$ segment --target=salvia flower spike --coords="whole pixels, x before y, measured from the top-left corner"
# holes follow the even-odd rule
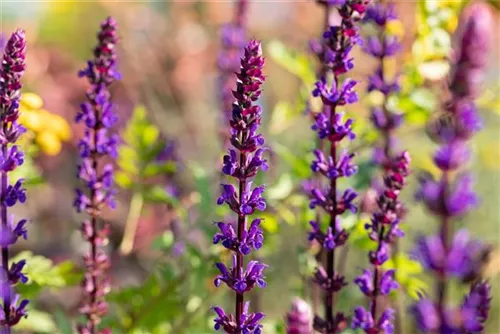
[[[394,322],[395,310],[387,308],[379,314],[377,307],[378,297],[387,295],[399,286],[395,279],[395,270],[382,271],[381,266],[389,259],[391,244],[404,235],[399,226],[401,208],[402,204],[399,198],[400,192],[406,184],[406,179],[409,173],[410,156],[408,152],[404,152],[393,158],[385,177],[385,189],[379,196],[377,201],[378,209],[373,215],[371,221],[365,225],[370,239],[375,242],[376,248],[369,252],[369,258],[372,268],[366,270],[353,281],[370,301],[369,309],[360,306],[355,309],[351,327],[361,329],[368,334],[375,333],[394,334]]]
[[[310,208],[321,207],[329,217],[330,222],[327,230],[322,230],[319,221],[311,221],[312,230],[309,234],[309,240],[321,244],[326,254],[326,269],[319,265],[314,277],[315,282],[324,291],[324,317],[315,316],[314,327],[318,332],[327,334],[338,333],[347,327],[347,317],[341,312],[334,312],[335,301],[333,296],[347,284],[344,277],[335,272],[335,249],[343,245],[348,238],[348,234],[341,226],[340,215],[347,211],[356,212],[357,208],[352,201],[358,196],[354,190],[348,189],[342,192],[337,189],[337,179],[344,177],[349,177],[357,173],[357,167],[352,161],[354,154],[339,150],[339,143],[345,139],[353,140],[356,136],[352,131],[352,119],[343,120],[343,113],[337,108],[357,102],[358,97],[355,91],[356,81],[342,77],[353,68],[353,59],[350,54],[354,46],[360,42],[359,30],[357,24],[364,14],[369,1],[349,0],[328,1],[328,5],[337,6],[341,19],[340,25],[329,27],[323,35],[321,58],[326,74],[316,82],[312,95],[321,99],[325,108],[315,118],[315,124],[311,127],[318,135],[319,139],[329,143],[329,154],[325,155],[323,151],[318,149],[314,152],[315,158],[311,166],[312,171],[329,181],[327,187],[319,186],[320,182],[310,188]]]
[[[453,58],[449,89],[451,98],[444,104],[443,112],[429,124],[428,131],[431,138],[440,145],[433,157],[435,165],[441,170],[441,176],[437,181],[429,174],[424,174],[420,179],[420,187],[416,195],[417,199],[422,201],[431,212],[440,218],[439,234],[419,238],[413,254],[436,278],[436,298],[422,297],[412,308],[418,326],[423,333],[479,333],[483,331],[484,323],[487,319],[491,299],[489,282],[480,280],[474,280],[468,294],[461,305],[456,306],[450,305],[447,297],[448,283],[454,277],[463,282],[468,281],[477,266],[477,262],[487,247],[478,240],[474,240],[467,230],[463,228],[453,233],[452,224],[453,220],[466,214],[476,207],[478,200],[473,188],[474,181],[472,175],[458,169],[467,163],[471,155],[466,143],[481,127],[481,122],[474,103],[484,74],[494,26],[490,11],[484,3],[478,2],[465,8],[460,21]]]
[[[16,220],[13,215],[8,213],[8,208],[26,201],[26,192],[23,186],[23,179],[15,180],[11,185],[8,174],[24,163],[24,154],[16,143],[20,136],[25,132],[25,128],[18,123],[19,113],[19,106],[21,95],[20,91],[22,86],[21,79],[26,68],[26,43],[24,30],[17,30],[11,36],[5,45],[0,72],[0,162],[1,185],[0,192],[1,197],[0,210],[1,225],[0,230],[0,242],[2,262],[2,269],[0,273],[0,300],[2,304],[0,310],[0,333],[5,334],[11,333],[11,328],[19,322],[23,317],[27,317],[26,307],[29,301],[20,297],[14,291],[14,286],[18,283],[26,283],[28,278],[21,272],[27,261],[22,260],[9,266],[9,248],[21,237],[27,239],[26,219]]]
[[[263,146],[264,140],[263,136],[257,133],[261,120],[262,109],[255,103],[261,94],[261,86],[264,81],[263,69],[264,61],[260,42],[251,40],[244,49],[240,64],[240,70],[237,74],[237,84],[233,94],[236,100],[233,105],[231,118],[229,122],[231,129],[230,142],[232,146],[224,157],[222,171],[235,180],[237,185],[229,184],[222,184],[222,192],[217,202],[220,205],[226,203],[229,207],[238,217],[236,227],[229,223],[220,222],[216,224],[220,230],[214,237],[214,244],[220,243],[226,248],[233,252],[232,264],[228,266],[218,262],[216,266],[220,272],[214,282],[217,287],[224,283],[236,293],[235,314],[227,314],[221,307],[213,307],[217,315],[214,328],[230,334],[259,334],[263,331],[260,320],[265,316],[261,313],[249,313],[249,303],[244,301],[244,294],[257,286],[261,288],[265,287],[264,272],[267,266],[257,261],[249,261],[245,266],[243,257],[263,246],[263,232],[260,227],[260,219],[255,219],[248,225],[247,217],[257,211],[262,211],[267,207],[263,196],[264,186],[253,186],[252,179],[258,170],[267,170],[268,166],[263,154],[264,150]]]
[[[87,78],[90,86],[86,93],[87,101],[81,104],[81,108],[76,117],[76,123],[83,123],[85,127],[85,134],[78,144],[81,158],[78,167],[78,178],[83,182],[83,187],[77,190],[74,205],[77,211],[87,213],[89,218],[82,223],[81,228],[82,236],[89,244],[89,250],[84,256],[85,275],[82,283],[83,297],[79,312],[86,317],[87,322],[78,326],[79,333],[84,334],[111,333],[109,329],[97,329],[101,319],[107,312],[107,306],[104,296],[110,291],[110,283],[106,274],[110,264],[108,256],[102,248],[107,242],[109,226],[102,226],[99,218],[101,210],[106,206],[115,208],[115,192],[113,176],[113,164],[108,160],[116,158],[117,152],[118,136],[110,132],[117,119],[109,90],[109,86],[120,77],[117,67],[116,45],[118,41],[116,21],[112,18],[107,18],[101,25],[101,29],[97,35],[98,43],[94,51],[94,58],[88,61],[86,67],[79,72],[79,76]]]

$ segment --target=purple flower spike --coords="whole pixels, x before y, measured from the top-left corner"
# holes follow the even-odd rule
[[[338,25],[326,27],[321,41],[310,43],[322,65],[312,95],[321,99],[323,106],[321,112],[314,114],[315,121],[311,128],[318,134],[319,139],[326,141],[317,146],[323,148],[314,151],[315,158],[310,166],[315,175],[314,182],[307,183],[307,191],[310,198],[310,209],[320,207],[329,217],[329,226],[322,230],[317,221],[311,222],[312,230],[309,234],[309,241],[318,241],[326,254],[326,270],[321,267],[317,268],[314,277],[316,284],[326,292],[324,307],[324,318],[316,315],[314,319],[314,329],[321,333],[335,333],[340,332],[348,327],[346,316],[341,312],[335,312],[333,305],[334,295],[347,284],[343,276],[335,272],[335,250],[347,242],[348,234],[340,225],[340,215],[350,212],[357,213],[357,208],[354,202],[358,194],[350,187],[344,191],[338,189],[339,179],[352,176],[357,173],[358,169],[353,160],[355,154],[339,150],[340,142],[345,139],[354,140],[356,136],[353,131],[353,119],[343,120],[344,113],[338,108],[358,102],[358,95],[355,89],[357,85],[356,81],[344,75],[354,68],[354,64],[351,52],[356,45],[361,43],[357,23],[361,20],[369,1],[361,0],[346,0],[342,1],[320,1],[325,7],[326,12],[329,13],[329,6],[336,6],[341,19]],[[320,182],[323,177],[329,182]],[[326,150],[329,154],[325,155]]]
[[[88,61],[86,66],[78,75],[87,79],[90,85],[86,93],[88,101],[81,104],[81,108],[75,119],[77,123],[83,123],[85,127],[85,134],[78,144],[80,151],[80,159],[77,176],[85,186],[81,189],[77,189],[74,205],[77,212],[86,212],[91,218],[83,222],[81,228],[83,238],[91,244],[91,251],[84,255],[85,269],[86,273],[82,283],[83,293],[80,309],[80,313],[86,317],[87,321],[77,327],[80,334],[93,333],[109,333],[109,329],[97,329],[101,319],[107,312],[107,305],[103,297],[110,291],[109,283],[106,272],[110,264],[108,257],[100,248],[106,241],[109,230],[107,226],[100,227],[99,218],[101,210],[106,206],[114,209],[116,192],[114,188],[112,164],[102,161],[107,157],[116,158],[117,152],[118,136],[110,132],[117,120],[114,104],[111,100],[109,86],[121,77],[117,67],[117,60],[116,47],[118,41],[116,21],[110,17],[102,22],[101,29],[97,35],[98,43],[94,50],[94,58]]]
[[[263,272],[268,265],[255,261],[249,261],[244,270],[244,256],[249,254],[253,250],[259,250],[263,245],[264,236],[260,225],[262,219],[256,218],[247,227],[247,216],[266,209],[266,202],[263,196],[265,186],[252,187],[252,179],[259,171],[268,169],[267,161],[263,156],[265,152],[263,136],[257,133],[260,124],[262,111],[259,105],[254,105],[261,94],[261,86],[264,81],[264,76],[262,70],[264,63],[260,42],[251,40],[244,49],[240,64],[240,71],[236,75],[237,80],[236,89],[231,93],[236,100],[232,105],[231,117],[228,121],[231,130],[229,141],[233,146],[223,158],[222,172],[238,181],[236,186],[232,184],[222,184],[222,192],[217,201],[218,205],[226,204],[238,217],[236,225],[222,222],[216,223],[220,231],[214,235],[213,244],[221,243],[225,248],[233,251],[232,264],[230,268],[220,262],[215,265],[221,273],[215,278],[214,283],[218,288],[223,282],[236,293],[235,315],[228,315],[219,307],[213,308],[219,317],[215,319],[215,329],[224,331],[231,334],[256,333],[261,333],[262,326],[258,322],[264,317],[262,313],[248,314],[248,303],[244,303],[244,294],[257,286],[263,289],[266,285]]]
[[[381,267],[390,257],[390,247],[398,238],[404,235],[400,229],[402,203],[399,198],[400,192],[406,184],[406,179],[410,173],[409,166],[411,160],[408,152],[402,152],[389,162],[384,181],[385,187],[377,199],[378,211],[374,212],[371,221],[365,225],[369,238],[377,244],[376,249],[369,251],[369,259],[374,269],[364,270],[363,274],[357,277],[354,281],[359,287],[362,293],[370,299],[370,312],[365,311],[363,307],[355,309],[355,317],[352,324],[353,328],[362,328],[367,334],[378,333],[394,333],[393,319],[395,311],[388,309],[377,318],[377,298],[382,295],[388,295],[391,291],[399,288],[399,284],[395,280],[395,270],[383,271]]]
[[[440,218],[439,232],[435,235],[419,238],[413,255],[436,277],[436,285],[437,297],[435,301],[422,300],[415,305],[414,310],[415,316],[422,331],[446,333],[481,333],[488,314],[482,307],[489,309],[489,295],[486,288],[487,282],[473,282],[470,293],[465,299],[461,307],[450,306],[446,297],[447,285],[451,278],[456,277],[462,282],[469,282],[477,268],[477,263],[484,253],[486,246],[472,238],[466,229],[462,229],[452,234],[453,219],[465,215],[478,204],[478,199],[473,190],[473,177],[460,169],[466,166],[471,154],[466,143],[482,126],[474,102],[480,90],[480,86],[485,73],[494,25],[489,9],[482,3],[474,3],[464,9],[457,32],[452,60],[452,68],[448,95],[450,99],[443,104],[443,110],[427,127],[428,135],[440,146],[434,156],[434,163],[442,171],[438,181],[428,174],[424,174],[420,179],[420,186],[415,197],[424,203],[430,211]]]
[[[9,266],[9,249],[15,244],[19,237],[27,239],[26,219],[16,220],[12,214],[8,213],[9,208],[26,201],[26,191],[23,186],[24,179],[10,180],[8,175],[24,163],[24,154],[16,143],[20,137],[26,130],[19,123],[19,108],[22,84],[21,80],[26,68],[26,41],[24,31],[18,29],[9,38],[3,48],[2,62],[0,66],[0,146],[0,165],[1,183],[0,190],[1,198],[0,205],[3,213],[1,218],[0,233],[0,241],[2,266],[0,272],[0,333],[10,334],[13,327],[23,318],[27,317],[26,307],[29,301],[25,299],[19,302],[19,295],[14,294],[14,286],[19,283],[24,284],[29,280],[22,271],[27,261],[14,262]]]
[[[479,95],[481,88],[481,84],[486,74],[485,70],[487,65],[489,52],[493,44],[494,19],[488,6],[484,3],[478,2],[471,5],[465,8],[460,19],[459,25],[456,36],[456,46],[454,52],[454,65],[452,69],[450,88],[455,94],[457,99],[468,99],[475,98]]]

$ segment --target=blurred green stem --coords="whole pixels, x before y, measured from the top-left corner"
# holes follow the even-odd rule
[[[122,241],[120,245],[120,253],[123,255],[127,255],[131,253],[133,249],[135,236],[137,229],[139,220],[143,207],[144,203],[144,199],[142,191],[136,191],[133,196],[130,203],[130,208],[127,219],[126,223],[123,237]]]

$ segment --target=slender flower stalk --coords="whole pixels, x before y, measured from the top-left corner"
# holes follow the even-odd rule
[[[221,29],[221,44],[222,48],[217,63],[220,75],[219,80],[219,90],[222,112],[221,141],[224,147],[227,147],[230,135],[230,130],[228,126],[232,114],[233,106],[233,94],[235,79],[240,66],[240,60],[242,49],[247,45],[246,28],[246,16],[248,9],[248,0],[238,0],[235,9],[235,16],[233,22],[224,25]]]
[[[471,154],[466,142],[481,129],[481,122],[474,103],[487,63],[493,28],[493,24],[490,12],[484,3],[474,3],[464,10],[455,50],[453,68],[449,83],[450,99],[445,103],[443,112],[429,125],[428,132],[432,139],[440,145],[434,156],[434,163],[441,171],[440,179],[436,180],[429,175],[423,175],[420,180],[420,188],[416,197],[425,203],[427,209],[440,218],[439,234],[419,238],[414,254],[422,263],[424,267],[435,274],[437,280],[436,291],[436,300],[422,298],[413,309],[419,327],[423,332],[444,333],[481,333],[488,314],[490,297],[489,290],[489,283],[482,281],[474,282],[468,295],[459,307],[450,306],[447,297],[448,283],[453,277],[465,281],[475,266],[478,256],[484,252],[484,244],[473,239],[465,228],[454,233],[452,224],[455,219],[468,213],[477,205],[478,199],[473,190],[473,179],[470,173],[460,172],[459,168],[467,164]]]
[[[245,267],[244,256],[262,247],[263,241],[263,232],[260,227],[261,219],[257,218],[248,224],[247,217],[257,211],[263,211],[266,207],[266,203],[263,197],[264,186],[252,187],[252,179],[259,170],[268,170],[267,161],[262,157],[265,151],[263,135],[256,133],[261,122],[262,109],[255,103],[261,94],[261,85],[265,82],[262,70],[264,63],[260,41],[251,40],[245,48],[241,63],[240,71],[237,75],[237,86],[233,94],[236,100],[233,105],[232,116],[229,122],[231,129],[231,136],[230,140],[232,147],[224,157],[222,169],[223,173],[237,180],[237,188],[232,184],[222,184],[222,193],[217,202],[220,206],[225,203],[238,215],[236,230],[232,223],[220,222],[216,223],[220,231],[213,238],[214,245],[220,243],[226,248],[233,251],[231,268],[222,263],[215,264],[220,272],[214,282],[218,288],[223,282],[236,293],[235,314],[227,315],[221,307],[213,307],[218,316],[215,320],[215,330],[221,329],[230,334],[243,334],[247,333],[260,334],[262,326],[259,322],[265,315],[261,313],[249,313],[249,303],[244,301],[244,294],[257,286],[262,288],[266,286],[263,273],[267,265],[256,261],[249,261]]]
[[[292,303],[291,310],[287,313],[286,318],[286,330],[287,334],[311,334],[312,330],[312,311],[308,303],[303,300],[299,298],[295,298]]]
[[[388,176],[397,147],[397,139],[394,133],[403,122],[403,116],[399,111],[389,109],[389,99],[400,92],[399,73],[391,79],[387,64],[387,60],[396,55],[402,49],[398,36],[390,33],[389,28],[390,24],[398,20],[393,1],[386,4],[380,2],[369,7],[363,21],[374,28],[375,34],[368,36],[363,50],[377,60],[377,65],[374,72],[369,78],[367,89],[367,93],[378,92],[383,95],[382,104],[371,108],[371,120],[374,128],[378,130],[380,138],[373,152],[373,162],[379,167],[381,176],[377,176],[376,185],[380,184],[379,180]],[[396,303],[396,330],[401,332],[403,312],[399,294]],[[396,259],[399,250],[399,242],[397,238],[391,248],[391,256]],[[406,211],[402,204],[397,215],[402,219]],[[398,271],[398,261],[396,260],[396,271]]]
[[[81,159],[78,166],[78,178],[84,183],[84,188],[77,189],[74,204],[77,211],[87,213],[90,217],[82,223],[81,229],[83,238],[89,243],[89,251],[84,255],[85,275],[82,283],[83,291],[80,313],[87,318],[86,323],[79,325],[78,330],[81,334],[111,333],[110,329],[98,329],[100,321],[107,311],[107,306],[104,297],[110,290],[110,283],[106,275],[110,265],[109,257],[102,248],[107,242],[109,226],[100,224],[100,214],[105,205],[115,209],[115,195],[113,171],[113,164],[105,161],[107,157],[113,159],[117,158],[117,151],[118,135],[109,133],[117,118],[108,87],[116,80],[120,79],[120,75],[117,69],[116,45],[118,41],[116,20],[109,17],[101,25],[101,29],[97,36],[99,42],[94,50],[94,58],[87,62],[87,67],[79,72],[79,77],[86,77],[90,85],[86,93],[87,101],[81,104],[81,108],[75,119],[77,123],[83,123],[86,127],[84,137],[80,140],[78,145]]]
[[[312,163],[311,167],[314,172],[328,179],[328,186],[324,187],[318,184],[309,189],[310,199],[310,209],[321,207],[329,216],[329,225],[325,233],[321,228],[321,221],[311,221],[312,230],[309,234],[309,241],[316,240],[323,248],[326,254],[326,270],[320,265],[316,271],[314,279],[324,292],[324,319],[316,315],[314,323],[315,330],[326,334],[337,333],[347,327],[347,317],[341,312],[334,312],[335,294],[343,288],[346,284],[344,277],[335,271],[335,249],[345,244],[349,234],[341,227],[340,217],[345,211],[357,212],[357,208],[352,202],[357,196],[355,191],[350,188],[341,193],[337,188],[337,179],[345,177],[349,177],[357,173],[357,167],[352,161],[354,154],[339,150],[339,143],[345,138],[354,139],[355,135],[352,131],[352,119],[343,120],[343,113],[338,110],[339,107],[357,102],[358,97],[354,89],[356,81],[346,78],[341,82],[341,77],[353,68],[353,60],[350,56],[351,49],[360,42],[359,32],[356,24],[365,12],[368,1],[348,0],[337,0],[329,3],[338,6],[338,11],[341,17],[340,25],[329,27],[323,35],[324,42],[323,59],[324,65],[327,70],[325,75],[316,83],[316,88],[313,92],[313,96],[320,97],[326,107],[316,116],[315,123],[312,128],[318,135],[319,139],[330,144],[328,155],[319,149],[314,150],[315,159]]]
[[[358,285],[363,294],[370,299],[370,310],[360,306],[355,309],[352,327],[362,329],[366,334],[379,333],[391,334],[395,331],[393,323],[395,312],[392,308],[386,308],[380,315],[377,308],[378,297],[388,295],[393,289],[397,289],[399,285],[395,279],[395,270],[388,270],[384,272],[381,267],[390,257],[391,245],[396,239],[405,235],[399,227],[400,221],[399,211],[402,204],[399,198],[401,189],[406,185],[406,179],[409,173],[410,156],[405,151],[393,159],[385,178],[385,189],[379,196],[377,202],[379,210],[373,214],[371,222],[364,225],[370,239],[375,242],[377,246],[375,250],[369,252],[369,260],[374,269],[364,270],[363,274],[357,277],[354,282]]]
[[[16,143],[20,136],[26,131],[24,127],[18,123],[19,113],[19,106],[21,95],[21,79],[26,67],[26,43],[24,31],[18,30],[11,35],[5,46],[0,71],[0,165],[1,184],[0,193],[1,198],[0,209],[1,226],[0,231],[0,242],[2,262],[2,269],[0,273],[0,298],[2,305],[0,309],[0,334],[11,334],[11,328],[19,322],[23,317],[27,317],[26,307],[29,301],[25,299],[21,301],[19,295],[15,294],[14,287],[17,283],[26,283],[28,279],[22,272],[26,263],[25,259],[14,263],[9,266],[9,249],[20,237],[27,238],[26,219],[16,221],[13,215],[8,213],[8,208],[26,201],[26,193],[23,187],[23,179],[18,179],[11,185],[9,181],[9,173],[24,163],[24,154]]]
[[[328,48],[325,44],[326,40],[321,37],[319,40],[315,39],[311,40],[309,44],[311,52],[315,55],[318,61],[317,79],[319,80],[327,74],[328,68],[325,63],[325,52]],[[323,26],[321,34],[330,28],[330,19],[335,3],[325,0],[316,0],[316,3],[322,7],[324,17]],[[320,290],[313,280],[311,280],[312,288],[313,309],[316,313],[318,310],[320,296]],[[321,263],[323,258],[323,251],[321,247],[315,256],[317,262]],[[324,141],[318,138],[316,140],[316,149],[323,150]],[[322,177],[316,174],[315,173],[313,183],[320,184]],[[321,221],[321,214],[320,210],[316,210],[316,221]],[[328,106],[323,103],[321,112],[325,113]],[[316,116],[311,113],[314,118]]]

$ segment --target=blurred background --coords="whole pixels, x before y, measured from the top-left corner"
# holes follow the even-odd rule
[[[220,139],[222,113],[219,98],[217,59],[220,49],[220,27],[234,19],[233,1],[153,1],[131,2],[90,1],[72,2],[55,1],[2,2],[1,31],[5,37],[17,27],[25,28],[28,42],[28,68],[24,77],[22,121],[29,130],[23,144],[30,156],[20,174],[28,175],[28,202],[17,209],[19,215],[30,218],[29,240],[18,243],[14,252],[28,260],[28,272],[31,282],[22,293],[34,299],[29,317],[19,325],[20,333],[72,333],[78,312],[81,255],[86,246],[78,231],[81,218],[72,207],[78,152],[76,144],[84,130],[73,121],[88,84],[75,74],[92,54],[100,21],[111,14],[119,23],[119,66],[123,79],[111,88],[120,119],[117,129],[123,140],[117,165],[119,190],[117,210],[104,212],[104,219],[111,224],[112,232],[108,248],[112,261],[109,317],[103,320],[116,333],[212,333],[212,305],[231,303],[233,298],[224,288],[215,289],[212,282],[216,274],[212,264],[219,258],[228,259],[228,254],[210,242],[216,229],[212,222],[219,221],[229,212],[216,205],[221,180],[220,165],[224,147]],[[307,110],[317,108],[317,101],[308,100],[318,64],[309,50],[309,41],[320,36],[323,28],[323,10],[312,1],[249,1],[248,36],[262,40],[267,80],[260,102],[264,110],[263,132],[270,150],[270,171],[258,177],[258,182],[265,183],[269,207],[265,215],[266,246],[256,254],[268,265],[268,288],[251,293],[252,306],[266,313],[264,334],[283,333],[283,319],[294,295],[302,297],[314,306],[315,300],[309,278],[314,269],[316,248],[307,244],[308,222],[313,216],[300,184],[310,176],[311,149],[316,145]],[[405,115],[405,125],[397,132],[402,146],[412,153],[414,174],[403,196],[410,209],[405,221],[404,251],[410,250],[417,234],[435,232],[437,220],[413,199],[419,169],[436,172],[430,157],[435,147],[425,134],[425,122],[440,109],[443,83],[449,70],[448,58],[460,11],[468,1],[398,1],[396,7],[401,20],[391,28],[403,39],[403,50],[388,67],[395,72],[402,71],[403,92],[392,101]],[[469,228],[474,236],[496,245],[499,241],[500,156],[499,35],[495,33],[486,82],[478,103],[485,127],[472,141],[474,156],[470,167],[475,173],[481,206],[455,224]],[[362,195],[367,192],[377,171],[371,163],[372,147],[378,136],[369,123],[369,107],[378,103],[380,96],[365,93],[367,77],[377,65],[372,58],[356,48],[354,75],[362,102],[349,108],[348,115],[355,119],[358,137],[350,149],[356,149],[361,172],[351,182]],[[351,231],[352,246],[344,265],[349,280],[367,265],[367,242],[362,226],[370,217],[362,214],[349,216],[344,223]],[[403,290],[398,301],[406,309],[420,290],[432,289],[432,283],[417,263],[405,258],[400,265]],[[352,283],[343,293],[338,306],[346,311],[366,301]],[[487,333],[500,333],[498,315],[500,300],[495,292]],[[405,333],[416,333],[412,319],[404,313]],[[498,1],[489,4],[498,30],[499,18]],[[461,299],[465,289],[457,283],[452,298]],[[498,279],[493,276],[494,291],[498,291]]]

